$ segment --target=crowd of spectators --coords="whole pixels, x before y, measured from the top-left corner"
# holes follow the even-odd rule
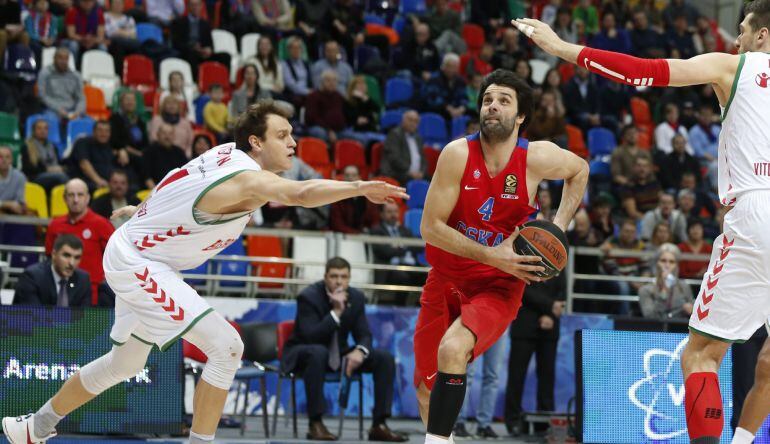
[[[82,179],[90,191],[109,187],[109,196],[91,202],[103,216],[124,202],[131,203],[137,190],[152,188],[169,171],[219,143],[229,141],[232,122],[251,102],[273,98],[292,111],[295,138],[314,137],[324,141],[333,160],[336,142],[351,138],[363,147],[368,165],[337,165],[336,178],[347,180],[383,175],[405,185],[410,180],[429,180],[436,161],[425,141],[420,120],[429,112],[445,118],[447,140],[477,129],[476,99],[482,76],[500,67],[522,75],[537,93],[528,138],[550,141],[585,156],[592,166],[591,183],[585,201],[568,234],[573,245],[601,247],[607,255],[582,257],[575,262],[579,272],[629,276],[655,276],[656,263],[609,253],[614,247],[655,253],[658,247],[674,242],[681,252],[707,253],[725,215],[715,197],[719,107],[711,88],[635,88],[604,80],[579,67],[564,64],[536,49],[508,21],[523,14],[547,22],[567,41],[644,57],[689,57],[709,50],[731,51],[732,43],[716,25],[684,0],[648,1],[579,0],[493,1],[431,0],[425,11],[407,11],[395,1],[327,0],[202,2],[198,0],[144,0],[135,2],[90,0],[6,0],[0,4],[0,50],[11,59],[29,49],[38,63],[44,48],[57,47],[52,64],[36,71],[37,93],[18,115],[22,128],[29,114],[43,113],[24,137],[17,169],[5,158],[10,149],[0,148],[0,183],[4,183],[0,209],[5,213],[25,214],[24,194],[13,195],[21,178],[41,185],[48,191],[72,178]],[[166,56],[180,56],[190,64],[194,80],[174,70],[149,104],[143,92],[126,87],[118,89],[110,118],[97,119],[90,134],[73,142],[64,153],[51,143],[50,133],[58,130],[65,139],[67,123],[86,115],[82,53],[94,49],[109,51],[120,74],[126,55],[141,52],[157,63]],[[414,236],[391,208],[376,208],[365,200],[353,199],[324,208],[309,210],[267,205],[253,222],[260,225],[360,233],[372,231],[395,237]],[[209,85],[206,91],[197,91],[198,65],[211,60],[231,69],[231,55],[213,50],[212,29],[227,29],[238,38],[253,31],[261,34],[249,57],[242,59],[236,82]],[[632,282],[603,283],[579,281],[580,291],[637,294],[640,285]],[[376,252],[377,263],[411,264],[419,254],[400,246]],[[561,185],[549,182],[538,196],[544,218],[558,205]],[[614,144],[607,153],[594,153],[589,135],[598,128],[610,131]],[[383,103],[383,94],[392,78],[411,84],[411,94]],[[295,168],[284,175],[295,178],[330,176],[295,157]],[[144,22],[162,27],[164,41],[138,41],[137,27]],[[701,278],[705,264],[686,260],[677,268],[680,278]],[[583,307],[621,312],[639,311],[637,306]],[[647,103],[649,121],[642,121],[633,104]],[[397,120],[386,124],[381,118],[390,111],[403,111]],[[197,103],[201,95],[210,99],[204,106]]]

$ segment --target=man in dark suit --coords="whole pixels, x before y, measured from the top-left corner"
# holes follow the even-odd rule
[[[537,411],[553,411],[555,407],[554,396],[555,365],[560,326],[559,319],[563,311],[566,287],[566,273],[560,275],[544,282],[536,283],[526,287],[521,307],[516,320],[512,322],[510,329],[511,344],[508,368],[508,377],[506,390],[504,416],[507,429],[514,437],[522,433],[522,417],[521,404],[525,380],[531,356],[535,352],[537,379]]]
[[[189,0],[187,7],[187,14],[174,20],[171,24],[170,31],[173,48],[179,52],[182,58],[190,62],[193,74],[197,79],[197,68],[200,63],[207,61],[216,61],[221,63],[229,69],[230,65],[230,55],[223,53],[214,53],[211,31],[211,26],[207,20],[200,16],[202,5],[202,0]]]
[[[572,79],[564,86],[563,97],[569,123],[580,127],[584,133],[592,128],[601,126],[613,130],[617,130],[617,119],[613,116],[602,113],[601,99],[599,90],[593,81],[588,70],[582,67],[578,66]]]
[[[380,173],[385,176],[389,176],[399,181],[402,185],[413,179],[422,179],[426,176],[427,166],[423,153],[423,141],[417,131],[420,120],[419,114],[412,109],[403,114],[401,125],[390,130],[384,143],[380,168]]]
[[[140,201],[134,194],[129,194],[129,182],[128,177],[125,171],[116,169],[111,173],[108,184],[109,192],[102,195],[94,199],[91,203],[91,208],[94,212],[109,220],[113,211],[128,205],[139,205]],[[120,218],[111,219],[112,224],[117,228],[127,221],[130,217],[125,216]]]
[[[61,234],[56,239],[50,260],[38,263],[29,267],[20,275],[15,288],[14,305],[49,305],[63,307],[82,307],[91,306],[91,283],[87,273],[77,268],[80,262],[83,250],[82,241],[72,234]]]
[[[407,438],[390,430],[385,422],[391,411],[395,365],[393,356],[388,351],[372,349],[372,338],[365,312],[365,297],[361,291],[350,287],[350,264],[344,259],[336,257],[327,261],[324,279],[304,289],[298,297],[294,332],[285,345],[281,363],[282,370],[300,373],[304,380],[310,424],[307,438],[314,440],[337,440],[336,436],[328,431],[321,420],[325,409],[323,387],[326,372],[344,370],[348,376],[357,371],[373,373],[375,392],[372,427],[369,431],[369,439],[373,441],[406,442]],[[348,337],[351,333],[356,344],[352,348],[348,346]],[[347,368],[341,369],[343,362]]]
[[[394,240],[392,244],[371,244],[375,263],[393,265],[418,266],[417,259],[420,250],[415,247],[407,247]],[[381,206],[380,213],[381,223],[371,228],[371,235],[386,236],[396,239],[413,237],[412,231],[400,224],[400,209],[396,203],[386,203]],[[424,285],[426,276],[422,273],[393,270],[376,270],[375,275],[375,282],[379,284],[390,283],[401,285]],[[406,301],[406,294],[402,292],[397,292],[398,302],[403,305]]]

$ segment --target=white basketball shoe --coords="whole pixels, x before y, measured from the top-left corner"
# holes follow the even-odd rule
[[[34,414],[28,414],[28,415],[16,417],[6,417],[2,419],[2,428],[6,438],[11,444],[35,444],[44,443],[57,435],[55,431],[45,437],[41,438],[34,435]]]

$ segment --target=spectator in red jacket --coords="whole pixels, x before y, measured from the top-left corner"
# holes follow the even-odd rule
[[[90,197],[88,187],[82,179],[71,179],[65,186],[64,198],[68,209],[68,214],[53,218],[48,227],[45,243],[46,254],[50,256],[57,236],[64,233],[73,234],[83,242],[83,256],[79,267],[89,273],[91,281],[92,291],[91,304],[96,307],[98,300],[98,287],[104,280],[104,273],[102,265],[103,254],[109,238],[114,231],[114,227],[108,220],[92,211],[89,207]]]
[[[338,138],[337,133],[344,130],[347,125],[345,114],[345,98],[338,92],[337,87],[338,78],[336,72],[332,70],[325,70],[321,76],[321,83],[318,89],[309,94],[306,101],[306,110],[305,119],[310,135],[327,141],[331,144],[335,143]]]
[[[96,0],[79,0],[76,4],[67,11],[65,18],[65,33],[66,39],[64,43],[70,50],[74,57],[79,60],[80,53],[92,49],[100,49],[106,51],[105,21],[102,8],[98,6]]]
[[[351,234],[359,234],[363,232],[365,228],[379,224],[379,214],[377,206],[365,198],[357,197],[337,202],[331,205],[330,216],[330,227],[333,231]],[[348,165],[343,169],[344,180],[349,182],[356,181],[361,179],[359,169],[354,165]]]

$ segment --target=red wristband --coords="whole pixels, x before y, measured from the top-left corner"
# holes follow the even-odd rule
[[[657,86],[664,87],[669,85],[670,73],[668,62],[664,59],[647,59],[639,58],[620,53],[601,50],[585,47],[580,53],[577,60],[577,64],[586,68],[590,71],[615,81],[635,86]]]

